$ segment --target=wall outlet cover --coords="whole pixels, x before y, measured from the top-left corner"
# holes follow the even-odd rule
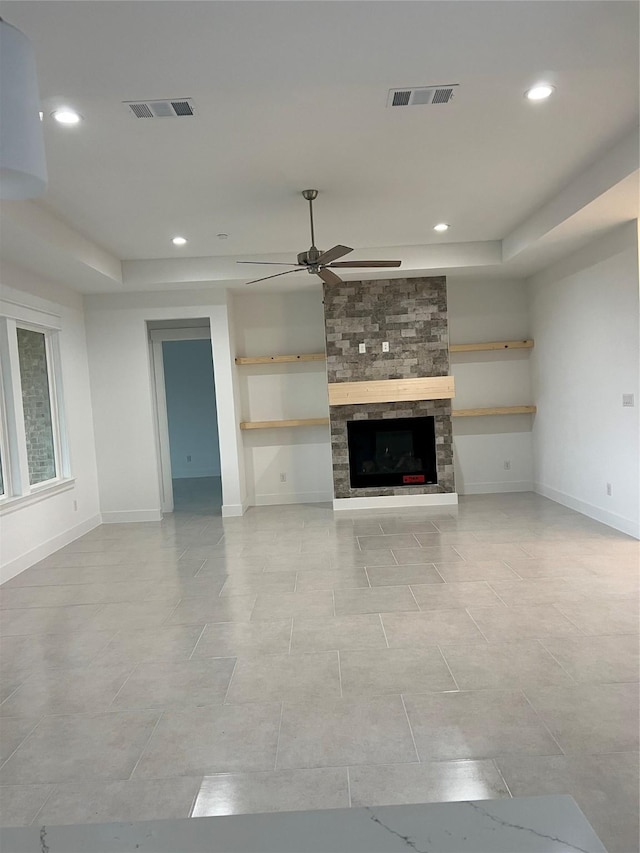
[[[362,354],[366,353],[366,344],[364,343],[360,343],[359,346],[359,353]]]
[[[385,352],[389,352],[389,343],[388,341],[384,341],[382,344],[382,351]]]
[[[622,394],[622,403],[623,407],[635,407],[635,401],[634,394]]]

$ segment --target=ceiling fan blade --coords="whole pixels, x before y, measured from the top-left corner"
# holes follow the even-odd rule
[[[324,265],[329,263],[353,251],[353,249],[342,245],[337,245],[321,254],[317,260],[317,263]]]
[[[401,261],[393,260],[371,261],[363,260],[365,261],[354,261],[338,262],[330,264],[329,267],[342,268],[358,267],[379,268],[401,267]]]
[[[343,280],[329,269],[325,267],[318,270],[317,274],[325,283],[330,284],[339,284],[343,283]]]
[[[267,265],[296,266],[300,266],[294,263],[270,262],[264,262],[242,261],[236,261],[237,264],[248,264]]]
[[[280,276],[288,274],[304,269],[304,267],[299,267],[295,269],[282,272],[254,280],[245,283],[245,285],[249,285]]]

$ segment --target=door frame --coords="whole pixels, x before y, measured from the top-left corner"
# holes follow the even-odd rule
[[[163,351],[163,341],[198,340],[211,340],[211,327],[182,327],[176,326],[176,328],[154,329],[149,329],[150,354],[154,381],[153,384],[159,464],[161,508],[163,513],[172,513],[174,509],[170,448]]]

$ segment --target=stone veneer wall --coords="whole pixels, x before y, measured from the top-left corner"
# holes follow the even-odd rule
[[[446,279],[442,277],[347,282],[339,285],[324,285],[324,303],[328,382],[379,380],[449,375],[449,363]],[[330,416],[335,498],[342,498],[454,492],[452,425],[450,399],[412,402],[367,404],[330,407]],[[346,421],[360,419],[376,419],[435,416],[436,452],[438,484],[406,487],[352,489],[350,485]],[[390,352],[382,353],[382,341],[389,341]],[[366,354],[359,354],[359,343],[367,344]]]

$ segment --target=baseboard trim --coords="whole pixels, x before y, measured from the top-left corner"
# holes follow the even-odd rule
[[[243,504],[223,504],[221,508],[221,513],[222,517],[238,517],[243,516],[247,509],[247,505]]]
[[[484,494],[518,492],[524,492],[533,491],[534,485],[532,481],[512,481],[510,482],[491,482],[465,483],[462,489],[459,490],[459,494],[464,495]]]
[[[0,583],[4,583],[27,569],[36,563],[45,558],[89,532],[101,524],[101,516],[96,514],[77,525],[55,536],[19,557],[0,567]]]
[[[360,497],[337,499],[333,500],[333,511],[378,509],[429,506],[456,506],[458,502],[458,493],[440,493],[438,494],[404,495],[373,497]]]
[[[161,521],[163,516],[160,509],[152,510],[111,511],[102,513],[102,523],[106,524],[125,523],[154,522]]]
[[[534,483],[534,491],[539,494],[556,502],[635,538],[640,540],[640,521],[636,521],[606,510],[540,483]]]
[[[329,502],[333,500],[333,492],[302,492],[304,493],[266,494],[255,495],[253,505],[257,506],[274,505],[282,505]]]

